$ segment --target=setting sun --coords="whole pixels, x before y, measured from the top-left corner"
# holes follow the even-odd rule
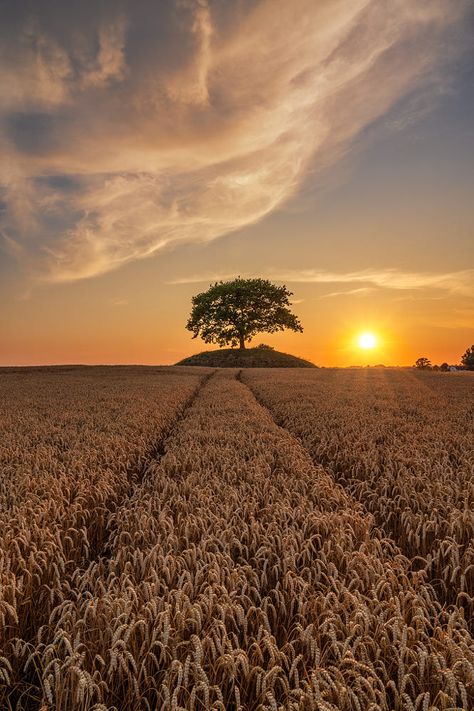
[[[358,344],[360,348],[365,349],[370,349],[374,348],[377,344],[377,338],[374,334],[369,332],[361,333],[358,339]]]

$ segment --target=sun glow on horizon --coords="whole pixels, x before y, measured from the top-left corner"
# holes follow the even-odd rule
[[[359,335],[357,341],[359,348],[366,350],[372,349],[376,347],[378,342],[376,335],[371,332],[364,332]]]

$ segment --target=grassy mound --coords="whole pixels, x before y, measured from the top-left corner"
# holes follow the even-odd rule
[[[208,351],[193,355],[177,363],[177,365],[190,366],[222,367],[243,368],[283,368],[287,368],[291,367],[300,368],[312,368],[317,367],[312,363],[292,355],[280,352],[270,349],[266,349],[256,347],[243,350],[234,348]]]

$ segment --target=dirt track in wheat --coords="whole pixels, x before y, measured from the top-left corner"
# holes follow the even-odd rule
[[[205,370],[197,368],[99,369],[0,371],[0,709],[78,711],[198,710],[435,711],[474,708],[474,530],[474,378],[469,374],[415,374],[410,371]]]

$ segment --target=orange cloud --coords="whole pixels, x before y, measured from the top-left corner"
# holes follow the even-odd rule
[[[399,291],[414,291],[422,289],[432,289],[460,295],[474,297],[474,269],[469,269],[443,273],[417,272],[408,272],[395,269],[369,269],[347,272],[336,272],[325,270],[302,269],[281,271],[268,270],[266,276],[274,280],[293,283],[332,284],[362,284],[367,285],[346,291],[330,292],[326,297],[358,294],[369,291],[375,288],[381,288]],[[226,279],[235,278],[235,274],[218,275],[214,274],[206,274],[174,279],[167,283],[177,285],[199,283],[208,283]]]
[[[147,27],[137,27],[137,4],[121,5],[121,14],[64,23],[64,34],[37,20],[19,18],[24,44],[11,46],[0,64],[0,78],[5,79],[7,102],[1,118],[0,148],[5,156],[0,173],[5,212],[4,233],[45,279],[63,282],[97,275],[170,246],[193,241],[208,241],[258,221],[291,197],[310,170],[330,164],[363,128],[385,112],[400,97],[417,86],[439,60],[439,39],[449,24],[460,20],[465,3],[436,0],[415,7],[410,0],[381,3],[374,0],[295,0],[260,0],[242,14],[202,0],[177,4],[170,16],[163,19],[156,5],[148,5]],[[156,36],[165,21],[174,38],[169,51],[162,53]]]

